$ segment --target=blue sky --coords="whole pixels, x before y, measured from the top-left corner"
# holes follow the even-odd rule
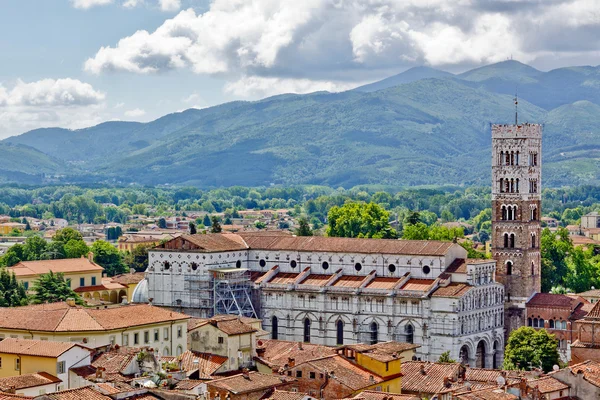
[[[456,72],[513,57],[543,70],[570,65],[596,65],[600,63],[600,12],[596,2],[588,0],[277,0],[3,0],[0,17],[0,138],[40,127],[56,126],[79,128],[114,119],[148,121],[169,113],[193,107],[204,107],[238,99],[252,100],[285,92],[305,93],[317,90],[341,91],[382,78],[421,64]]]

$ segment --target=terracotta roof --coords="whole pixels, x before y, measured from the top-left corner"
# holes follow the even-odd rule
[[[490,389],[477,390],[470,392],[461,394],[457,396],[458,399],[463,400],[516,400],[520,398],[515,395],[503,391],[503,389],[496,388]]]
[[[561,294],[541,293],[537,293],[526,303],[526,307],[558,307],[571,308],[575,306],[578,301],[569,296]]]
[[[300,284],[304,285],[323,286],[330,280],[333,275],[317,274],[309,274]]]
[[[51,260],[29,261],[22,261],[13,266],[8,268],[8,270],[14,273],[16,277],[36,276],[49,273],[51,271],[55,273],[62,273],[66,274],[70,273],[89,272],[103,272],[104,268],[84,257],[80,258]]]
[[[380,239],[348,238],[314,236],[304,237],[276,234],[256,234],[252,232],[241,232],[237,234],[253,249],[298,251],[315,252],[339,252],[373,254],[391,254],[424,255],[442,256],[447,254],[450,248],[460,245],[451,242]]]
[[[0,341],[0,353],[4,353],[56,358],[64,353],[74,347],[85,348],[77,343],[67,342],[44,341],[27,339],[9,338]]]
[[[600,289],[593,289],[583,292],[579,293],[576,295],[583,296],[596,297],[600,297]]]
[[[392,289],[397,285],[401,278],[385,277],[377,277],[372,280],[366,285],[366,288],[375,289]]]
[[[189,316],[162,308],[144,304],[127,305],[96,309],[77,306],[70,306],[65,303],[55,303],[51,305],[43,305],[8,308],[0,308],[0,328],[39,331],[67,332],[72,331],[101,331],[126,328],[136,326],[189,319]]]
[[[246,250],[248,247],[240,237],[235,234],[196,234],[192,235],[184,234],[179,237],[172,240],[164,244],[159,245],[157,248],[168,248],[176,241],[182,240],[191,244],[189,250],[192,250],[208,252],[233,251],[238,250]]]
[[[111,278],[113,282],[123,285],[137,284],[138,283],[142,280],[143,280],[145,276],[145,272],[137,272],[133,273],[128,273],[117,275]]]
[[[400,394],[378,391],[364,390],[351,399],[376,400],[422,400],[419,396],[404,394]]]
[[[267,400],[301,400],[308,396],[306,393],[299,392],[295,392],[279,390],[275,390],[268,398]]]
[[[569,389],[569,386],[565,384],[557,379],[550,376],[546,376],[538,379],[528,380],[527,385],[531,388],[537,387],[541,393],[549,393]]]
[[[580,372],[583,373],[585,379],[593,385],[600,388],[600,363],[592,360],[587,360],[587,361],[567,367],[575,376]],[[554,371],[548,374],[553,375]]]
[[[371,345],[360,344],[354,345],[347,345],[341,347],[351,349],[359,353],[363,353],[372,358],[381,362],[387,362],[395,360],[399,358],[399,354],[405,351],[415,349],[420,347],[420,345],[408,343],[392,341],[382,342]]]
[[[242,318],[235,315],[222,315],[207,319],[193,318],[188,322],[188,332],[202,326],[209,325],[209,324],[220,330],[226,334],[231,336],[256,332],[257,330],[247,323],[243,322]]]
[[[7,391],[13,388],[17,390],[52,384],[61,383],[62,380],[45,372],[40,372],[36,373],[32,373],[18,376],[0,378],[0,390]]]
[[[206,381],[202,380],[197,380],[185,379],[177,382],[175,386],[175,390],[180,390],[184,391],[191,390],[203,383]]]
[[[44,395],[44,399],[51,400],[112,400],[111,398],[100,393],[94,389],[90,386],[67,390],[46,394]]]
[[[600,319],[600,302],[596,302],[592,309],[591,310],[584,319],[589,320],[595,320]]]
[[[449,377],[457,376],[458,372],[458,364],[454,363],[437,363],[414,361],[402,362],[402,391],[421,393],[437,393],[445,389],[444,382],[444,378]]]
[[[307,343],[300,343],[296,342],[266,339],[257,340],[257,353],[261,354],[257,358],[266,364],[272,367],[283,367],[289,362],[289,358],[293,358],[296,365],[307,361],[329,355],[336,354],[336,349],[332,347]]]
[[[115,282],[113,282],[111,278],[102,278],[100,285],[88,286],[81,286],[73,290],[77,293],[91,292],[95,291],[110,290],[117,290],[126,289],[126,286],[120,284]]]
[[[329,379],[334,379],[341,384],[355,391],[362,389],[384,380],[379,376],[336,354],[308,361],[304,363],[324,373],[334,373]]]
[[[431,286],[435,281],[432,279],[409,279],[401,288],[401,290],[421,291],[425,291],[429,290]]]
[[[188,376],[197,371],[198,371],[198,378],[206,380],[211,378],[215,373],[228,359],[227,357],[208,353],[203,353],[187,350],[175,359],[177,362],[181,362],[181,369],[186,372]]]
[[[345,287],[356,288],[360,287],[365,278],[364,276],[348,276],[344,275],[339,278],[332,286],[339,287]]]
[[[250,392],[261,391],[273,388],[295,381],[296,380],[277,375],[265,374],[257,372],[249,372],[247,377],[242,374],[235,375],[207,382],[207,386],[216,388],[228,391],[234,394],[248,393]]]
[[[21,399],[19,400],[28,399],[34,399],[34,398],[29,396],[25,396],[14,394],[4,393],[0,393],[0,400],[16,400]]]
[[[446,286],[437,288],[431,296],[438,297],[461,297],[474,287],[464,283],[451,283]]]
[[[460,258],[456,258],[446,269],[445,272],[452,273],[466,273],[467,271],[467,267],[466,269],[467,264],[465,259]]]
[[[112,382],[96,383],[101,392],[108,395],[118,393],[132,391],[136,389],[134,387],[124,382],[120,382],[116,381],[117,382]]]
[[[281,284],[293,284],[300,274],[296,273],[285,273],[279,272],[273,277],[268,281],[268,283]]]

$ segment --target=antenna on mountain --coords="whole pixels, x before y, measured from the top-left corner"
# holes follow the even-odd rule
[[[514,100],[515,108],[515,125],[518,125],[518,86],[515,91],[515,96]]]

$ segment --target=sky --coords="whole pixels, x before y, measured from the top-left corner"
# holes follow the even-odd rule
[[[253,100],[282,93],[306,93],[320,90],[341,91],[390,76],[415,66],[424,65],[455,72],[513,58],[544,71],[570,65],[600,65],[600,0],[2,0],[0,11],[0,139],[42,127],[84,128],[109,120],[149,121],[166,114],[192,108],[202,108],[234,100]]]

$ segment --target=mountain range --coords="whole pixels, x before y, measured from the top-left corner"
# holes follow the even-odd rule
[[[475,69],[457,75],[427,67],[418,67],[374,83],[341,93],[318,92],[304,95],[286,94],[250,102],[236,101],[200,110],[192,109],[168,115],[148,123],[108,122],[80,130],[53,128],[38,129],[0,141],[0,182],[41,183],[93,183],[194,185],[199,187],[310,184],[350,187],[363,184],[401,186],[453,184],[466,185],[488,185],[490,178],[490,123],[513,123],[515,119],[514,95],[518,92],[518,121],[544,123],[543,154],[543,179],[546,186],[600,183],[600,67],[572,67],[543,72],[516,61],[506,61]]]

